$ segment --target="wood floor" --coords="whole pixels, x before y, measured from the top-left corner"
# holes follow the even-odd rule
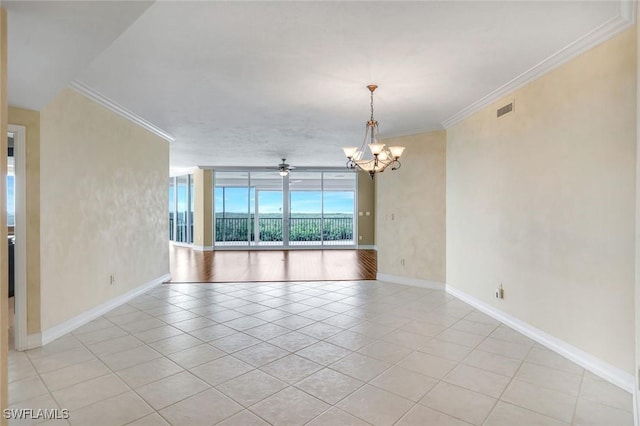
[[[171,246],[170,253],[171,282],[234,282],[309,281],[375,280],[377,268],[376,252],[372,250],[297,250],[227,251],[221,250],[209,252],[204,252],[185,247]]]

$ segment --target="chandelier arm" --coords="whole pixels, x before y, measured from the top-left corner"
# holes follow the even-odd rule
[[[361,150],[364,154],[370,129],[369,128],[369,123],[366,123],[365,126],[365,133],[363,141],[361,146]]]

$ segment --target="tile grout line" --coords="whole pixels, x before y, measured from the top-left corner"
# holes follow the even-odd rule
[[[132,337],[141,343],[139,347],[145,346],[159,354],[158,358],[140,362],[126,368],[132,368],[157,359],[165,359],[181,368],[181,371],[150,382],[140,387],[186,372],[207,384],[207,389],[173,402],[162,410],[207,391],[212,389],[240,406],[243,409],[219,421],[222,422],[229,418],[234,416],[245,410],[268,422],[268,421],[249,408],[260,403],[287,389],[297,390],[314,399],[328,405],[326,409],[305,422],[305,424],[313,421],[334,408],[341,411],[337,405],[368,386],[383,392],[387,392],[411,403],[408,409],[403,412],[393,423],[401,421],[412,410],[418,405],[425,406],[418,401],[416,402],[393,391],[379,387],[372,382],[395,367],[402,368],[399,364],[414,353],[421,353],[447,360],[455,364],[441,379],[435,378],[436,384],[425,393],[422,398],[441,383],[448,383],[444,378],[459,366],[463,365],[466,358],[475,351],[490,337],[503,342],[512,343],[519,343],[507,338],[493,336],[497,329],[504,324],[498,323],[488,335],[483,335],[454,327],[463,320],[481,324],[487,324],[467,317],[478,311],[474,309],[462,316],[456,310],[459,304],[452,304],[455,314],[451,315],[443,310],[449,303],[458,301],[452,298],[437,298],[437,303],[427,303],[424,315],[420,315],[418,301],[427,302],[430,298],[426,295],[437,295],[437,291],[420,292],[421,295],[415,303],[409,295],[419,292],[410,292],[402,288],[392,287],[388,290],[383,292],[376,292],[380,288],[386,288],[380,285],[367,292],[348,290],[356,287],[360,283],[356,282],[353,286],[335,286],[326,291],[320,291],[310,285],[318,283],[291,283],[295,288],[289,295],[307,296],[302,299],[294,300],[283,298],[282,292],[274,285],[265,285],[265,283],[248,283],[254,285],[242,286],[238,289],[233,289],[231,285],[222,285],[219,289],[224,291],[213,290],[214,286],[208,286],[201,290],[196,289],[196,285],[188,285],[179,291],[171,288],[172,284],[168,284],[161,292],[154,289],[143,295],[146,299],[154,299],[126,305],[137,312],[147,315],[162,322],[167,326],[174,328],[180,332],[176,335],[146,342],[121,326],[132,322],[119,324],[113,323],[109,317],[101,317],[126,334],[122,336],[107,339],[92,343],[92,345],[128,336]],[[191,370],[225,357],[229,357],[240,362],[247,363],[233,355],[263,343],[272,345],[284,351],[285,354],[257,367],[252,364],[248,364],[252,369],[239,375],[227,379],[215,386],[191,372]],[[250,406],[245,406],[241,403],[217,388],[217,387],[256,371],[287,384],[284,388],[262,398]],[[326,369],[351,377],[363,383],[334,403],[328,403],[301,388],[297,388],[298,384],[317,373]],[[459,360],[420,351],[424,346],[433,341],[448,330],[484,337],[479,343],[471,347],[464,346],[471,350]],[[310,374],[305,375],[294,383],[289,383],[261,369],[268,365],[282,360],[290,355],[294,355],[317,364],[319,368]],[[418,347],[407,347],[396,342],[384,340],[385,336],[389,336],[399,331],[406,331],[402,328],[417,321],[421,321],[445,328],[433,336],[422,336],[427,340]],[[330,366],[356,354],[360,356],[386,364],[385,368],[373,377],[365,381],[342,371],[336,370]],[[73,333],[68,334],[95,358],[53,370],[52,372],[76,365],[95,360],[99,361],[110,373],[82,381],[69,386],[70,387],[112,374],[126,386],[127,390],[82,407],[84,408],[115,397],[130,391],[152,408],[152,413],[146,414],[140,418],[156,413],[162,418],[168,421],[160,412],[153,407],[127,383],[91,349]],[[197,364],[187,368],[171,359],[170,355],[202,346],[206,345],[219,351],[224,355]],[[224,309],[220,312],[234,312],[242,316],[235,319],[246,318],[252,318],[260,320],[262,324],[247,328],[237,329],[224,324],[235,320],[234,318],[221,322],[201,313],[206,306],[218,306]],[[298,353],[299,352],[319,343],[335,345],[349,353],[326,364],[317,362]],[[398,347],[406,348],[410,352],[396,360],[389,362],[376,356],[372,356],[359,351],[377,343],[384,343]],[[214,341],[237,335],[241,335],[255,339],[257,338],[258,342],[231,352],[227,351],[215,346]],[[316,341],[307,345],[298,347],[293,352],[270,341],[292,333],[300,333]],[[160,342],[185,335],[196,339],[200,343],[177,350],[169,349],[159,350],[150,345]],[[360,335],[368,342],[354,349],[335,344],[328,340],[333,337],[346,331]],[[211,340],[205,340],[190,333],[223,324],[231,329],[234,333]],[[536,346],[534,342],[523,359],[518,359],[519,365],[484,419],[483,424],[495,410],[499,401],[501,401],[504,394],[522,368],[528,357]],[[246,332],[267,325],[273,325],[287,329],[281,334],[267,337],[256,337]],[[188,312],[196,316],[182,320],[169,322],[158,317],[163,316],[170,316],[172,312],[163,313],[162,309],[163,305],[174,306],[179,309],[176,313]],[[339,331],[320,338],[318,334],[314,335],[308,334],[300,329],[321,324],[325,326],[336,327]],[[301,327],[291,328],[276,323],[292,316],[299,316],[312,322]],[[200,320],[204,318],[214,323],[187,331],[175,326],[177,324],[194,320]],[[348,328],[343,328],[346,322],[339,326],[326,321],[339,316],[354,318]],[[389,327],[389,331],[383,334],[373,333],[359,333],[361,326],[374,328]],[[26,355],[39,380],[43,383],[49,396],[57,403],[57,399],[53,398],[53,394],[42,378],[30,357]],[[351,306],[349,309],[336,312],[322,307],[335,303],[340,303]],[[267,312],[272,310],[279,311],[287,316],[266,319],[258,315],[262,312]],[[575,419],[578,401],[582,392],[585,373],[583,369],[580,387],[574,406],[573,419]],[[433,322],[423,319],[431,314],[443,316],[449,318],[444,321]],[[246,308],[247,313],[237,309],[251,305],[255,305],[265,308],[260,311],[250,312],[256,308]],[[356,304],[344,303],[340,300],[356,298],[365,303]],[[280,299],[286,303],[274,306],[264,303],[276,299]],[[410,305],[407,316],[397,314],[404,305]],[[219,304],[215,300],[215,295],[230,297]],[[225,302],[229,302],[242,300],[242,304],[235,303],[232,307],[225,306]],[[136,332],[138,334],[165,326],[161,325]],[[297,304],[310,308],[299,311],[293,308]],[[444,338],[443,343],[461,345],[455,340],[451,341]],[[259,294],[271,298],[255,301],[250,298],[258,298]],[[280,308],[291,304],[293,311],[287,311]],[[322,303],[307,304],[303,302],[312,303],[312,299],[321,299]],[[330,294],[338,295],[339,299],[322,297]],[[547,416],[524,407],[519,407],[536,414]],[[453,418],[458,417],[436,409],[435,410]],[[348,411],[343,411],[347,414],[356,418],[360,417]],[[136,348],[130,348],[115,352],[115,354]],[[480,367],[474,367],[480,370],[495,373]],[[170,302],[166,300],[170,298],[180,298]],[[477,391],[460,386],[474,393]],[[116,318],[127,313],[111,316]],[[386,322],[379,317],[387,317]],[[554,370],[556,368],[539,365]],[[154,310],[154,315],[148,312]],[[200,308],[200,312],[193,312]],[[481,392],[476,392],[482,395],[486,395]],[[401,319],[394,321],[396,317]],[[452,319],[456,320],[449,324]]]

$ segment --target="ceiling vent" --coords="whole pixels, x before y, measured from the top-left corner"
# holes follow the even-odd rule
[[[498,118],[513,111],[514,102],[512,102],[502,107],[497,110],[497,116]]]

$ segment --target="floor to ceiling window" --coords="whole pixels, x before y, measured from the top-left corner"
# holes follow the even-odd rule
[[[322,232],[323,224],[322,215],[323,211],[322,200],[322,172],[302,172],[292,173],[289,180],[289,194],[290,200],[289,223],[289,237],[290,245],[318,245],[322,243]]]
[[[216,171],[214,195],[215,246],[318,246],[331,245],[354,246],[356,174],[348,172],[294,171],[284,178],[275,171]]]
[[[216,176],[216,185],[214,189],[214,203],[215,211],[214,215],[216,244],[221,245],[246,245],[254,239],[253,224],[253,211],[251,207],[254,194],[249,185],[249,172],[218,172]]]
[[[251,172],[250,176],[251,182],[251,188],[253,192],[253,209],[252,213],[255,218],[254,227],[254,243],[262,246],[269,245],[280,246],[284,244],[283,235],[283,182],[282,178],[277,171],[268,171],[266,172]]]
[[[322,205],[323,207],[323,241],[325,245],[339,245],[344,241],[354,241],[355,201],[357,183],[356,182],[356,173],[324,172],[322,181],[323,187],[322,193],[323,197]]]
[[[182,175],[184,176],[171,177],[169,181],[169,236],[171,241],[183,243],[193,243],[193,213],[194,209],[193,182],[193,175]]]

